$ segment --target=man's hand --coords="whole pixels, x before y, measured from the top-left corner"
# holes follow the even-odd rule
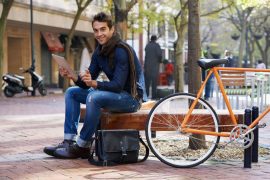
[[[61,67],[59,67],[59,72],[61,76],[67,78],[72,79],[75,83],[78,79],[78,77],[77,76],[73,76],[70,74],[69,73],[65,68]]]
[[[85,70],[85,73],[81,73],[80,76],[82,80],[87,86],[95,88],[97,87],[97,83],[94,79],[93,81],[90,73],[89,70]]]

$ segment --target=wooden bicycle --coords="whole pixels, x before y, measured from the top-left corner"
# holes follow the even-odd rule
[[[247,126],[242,123],[239,124],[226,93],[219,72],[224,71],[261,72],[270,72],[270,69],[241,68],[223,67],[218,67],[228,62],[226,59],[202,59],[197,62],[201,68],[209,71],[207,76],[196,95],[188,93],[178,93],[170,95],[160,100],[150,111],[145,129],[147,142],[154,155],[161,161],[168,165],[179,168],[194,167],[206,161],[214,152],[219,145],[221,136],[227,139],[225,145],[230,144],[235,144],[244,149],[252,145],[254,137],[253,131],[257,128],[266,126],[265,124],[259,125],[260,120],[270,111],[270,107],[266,108],[251,125]],[[229,128],[225,128],[220,124],[218,116],[215,109],[208,102],[201,98],[207,81],[213,73],[216,80],[227,107],[231,123]]]

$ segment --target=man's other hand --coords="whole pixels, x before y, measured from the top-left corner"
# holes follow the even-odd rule
[[[93,81],[90,73],[89,70],[85,70],[85,73],[81,73],[80,76],[82,80],[87,86],[95,88],[97,87],[97,83],[94,79]]]

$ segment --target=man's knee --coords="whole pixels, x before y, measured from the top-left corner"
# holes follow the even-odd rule
[[[73,96],[74,92],[75,92],[80,88],[75,86],[73,87],[68,87],[70,88],[66,89],[65,94],[65,98],[69,98],[69,97]]]
[[[104,95],[102,95],[102,91],[98,91],[94,90],[95,91],[90,92],[87,97],[87,102],[85,103],[98,103],[104,99]]]

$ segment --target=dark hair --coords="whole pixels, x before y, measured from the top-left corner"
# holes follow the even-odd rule
[[[151,37],[151,41],[156,41],[157,40],[157,36],[156,35],[152,35]]]
[[[106,22],[110,30],[112,28],[113,24],[112,18],[111,16],[106,14],[107,13],[101,12],[97,14],[93,17],[92,25],[93,27],[93,23],[96,21],[101,22]]]
[[[258,64],[262,63],[262,60],[258,60]]]

